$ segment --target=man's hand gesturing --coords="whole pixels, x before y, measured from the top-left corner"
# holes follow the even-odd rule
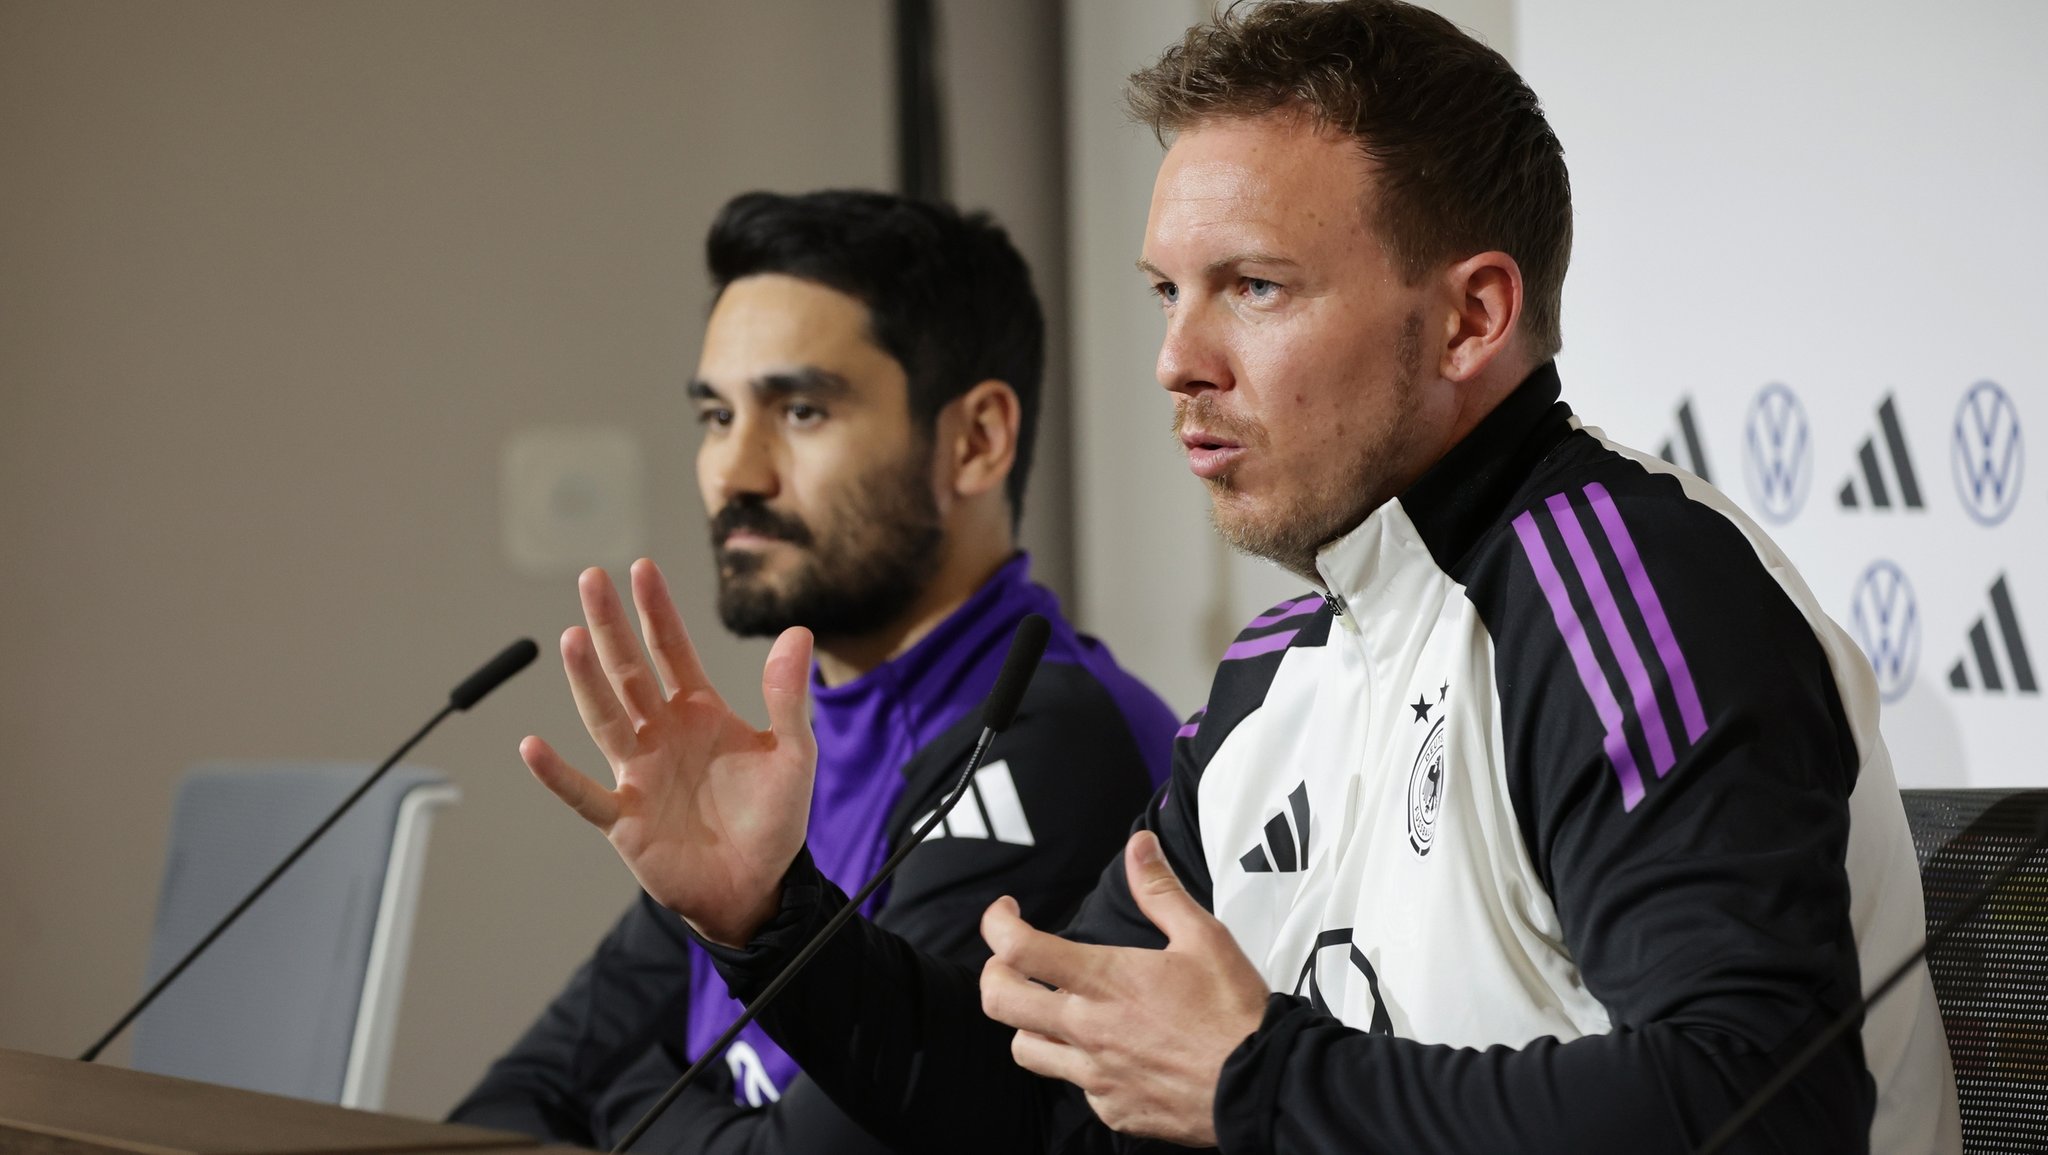
[[[645,890],[711,941],[740,946],[776,911],[782,877],[804,843],[816,757],[809,720],[807,686],[812,640],[807,630],[792,627],[778,638],[764,667],[762,688],[771,727],[757,732],[729,708],[706,678],[658,567],[644,558],[631,567],[632,592],[653,665],[644,658],[606,573],[594,567],[581,575],[578,589],[589,630],[571,627],[560,639],[564,665],[581,719],[612,768],[617,788],[607,789],[570,765],[537,735],[524,738],[519,753],[536,778],[606,836]]]
[[[1126,845],[1125,865],[1129,888],[1139,908],[1170,940],[1164,950],[1084,945],[1036,930],[1022,920],[1014,899],[1000,898],[985,911],[980,929],[993,954],[981,972],[982,1009],[993,1019],[1017,1028],[1011,1053],[1022,1068],[1078,1085],[1099,1118],[1115,1131],[1192,1146],[1214,1146],[1214,1095],[1225,1060],[1262,1020],[1269,993],[1266,982],[1224,925],[1185,892],[1149,830],[1134,834]]]

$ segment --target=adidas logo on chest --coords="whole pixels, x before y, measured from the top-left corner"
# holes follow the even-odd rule
[[[1239,858],[1239,865],[1248,873],[1291,873],[1307,869],[1312,821],[1306,782],[1302,781],[1288,795],[1285,807],[1272,815],[1264,824],[1262,840]]]

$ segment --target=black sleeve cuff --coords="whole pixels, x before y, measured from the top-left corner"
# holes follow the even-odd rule
[[[1220,1151],[1230,1155],[1266,1155],[1274,1149],[1273,1123],[1279,1117],[1281,1089],[1289,1055],[1301,1030],[1320,1017],[1305,998],[1276,993],[1271,995],[1263,1018],[1258,1028],[1227,1058],[1219,1077],[1212,1119]]]
[[[749,1003],[848,900],[841,890],[822,875],[806,845],[784,875],[779,909],[744,947],[732,948],[708,941],[690,929],[690,937],[706,951],[733,998]]]

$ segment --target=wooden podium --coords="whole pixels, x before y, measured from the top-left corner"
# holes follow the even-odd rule
[[[0,1155],[399,1155],[505,1152],[536,1148],[534,1139],[514,1134],[396,1117],[47,1056],[0,1050]]]

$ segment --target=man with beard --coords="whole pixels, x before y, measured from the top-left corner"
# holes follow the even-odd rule
[[[1175,720],[1161,701],[1063,620],[1055,597],[1032,582],[1013,538],[1033,442],[1042,356],[1042,318],[1022,259],[987,219],[879,193],[825,192],[801,197],[749,193],[727,204],[707,238],[708,265],[718,292],[690,393],[705,431],[696,462],[718,562],[719,612],[727,627],[747,637],[799,632],[816,638],[808,683],[816,717],[793,721],[788,737],[815,751],[817,774],[808,809],[813,857],[844,888],[857,888],[934,807],[957,775],[979,730],[975,709],[992,685],[1018,621],[1035,612],[1053,622],[1053,637],[1014,726],[995,743],[965,800],[864,912],[932,954],[972,965],[986,957],[975,918],[997,895],[1014,894],[1038,919],[1065,919],[1166,772]],[[534,1025],[455,1112],[453,1119],[584,1144],[612,1145],[741,1011],[679,919],[643,894]],[[669,1108],[638,1151],[721,1152],[880,1151],[758,1026],[730,1046],[723,1069]],[[684,717],[718,717],[725,707],[679,666],[641,667],[606,690],[631,706],[617,715],[579,690],[578,707],[606,750],[670,740]],[[578,585],[593,631],[571,630],[561,644],[573,685],[598,663],[631,663],[610,578],[591,569]],[[630,573],[637,602],[667,603],[662,574],[644,559]],[[681,645],[660,622],[642,621],[660,656]]]
[[[1134,1152],[1134,1136],[1238,1152],[1687,1153],[1922,938],[1921,888],[1867,662],[1761,530],[1709,484],[1581,426],[1560,398],[1561,300],[1573,220],[1562,146],[1509,62],[1435,14],[1397,0],[1268,0],[1233,6],[1132,78],[1133,110],[1167,140],[1139,258],[1166,320],[1155,374],[1175,405],[1179,439],[1229,539],[1289,567],[1321,591],[1262,614],[1222,656],[1205,713],[1176,740],[1173,777],[1075,918],[1059,933],[1002,899],[982,919],[992,956],[980,973],[915,951],[870,920],[850,920],[764,1012],[762,1025],[874,1133],[925,1152]],[[721,734],[692,718],[665,741],[607,747],[618,790],[598,786],[531,737],[521,753],[541,782],[605,834],[647,890],[692,925],[737,995],[755,996],[846,901],[805,852],[802,633],[791,631],[767,661],[772,729]],[[1825,1047],[1730,1149],[1916,1155],[1959,1150],[1956,1096],[1934,992],[1922,970]],[[700,685],[673,606],[643,595],[657,656]],[[575,671],[581,696],[611,697],[595,661]],[[1663,289],[1671,266],[1644,253],[1644,291]]]

